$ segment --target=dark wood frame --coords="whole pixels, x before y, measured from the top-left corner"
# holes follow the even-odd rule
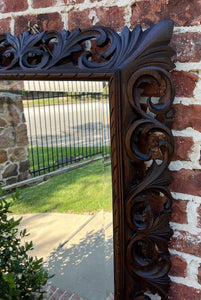
[[[170,109],[174,96],[174,87],[169,72],[174,66],[170,59],[173,54],[172,50],[168,45],[172,34],[173,26],[172,21],[164,21],[143,32],[139,24],[132,32],[125,27],[120,36],[111,29],[102,27],[94,27],[84,31],[76,30],[71,32],[63,31],[61,34],[55,31],[43,32],[34,35],[27,31],[19,37],[4,34],[0,34],[0,80],[44,80],[109,80],[110,96],[111,149],[112,163],[113,204],[114,236],[114,264],[115,300],[151,299],[146,292],[157,293],[164,299],[168,299],[168,291],[170,284],[168,273],[171,265],[167,243],[172,233],[169,224],[169,217],[171,210],[171,195],[167,187],[171,180],[168,167],[173,151],[173,138],[169,126],[171,119]],[[154,104],[149,96],[146,104],[140,104],[140,87],[151,79],[159,86],[163,84],[165,88],[164,95],[160,97],[158,103]],[[96,39],[97,48],[109,46],[104,53],[100,53],[101,61],[90,60],[90,53],[83,50],[85,40]],[[154,134],[160,136],[156,143],[158,148],[158,159],[152,155],[152,147],[149,141]],[[147,167],[146,161],[153,160],[151,166]]]

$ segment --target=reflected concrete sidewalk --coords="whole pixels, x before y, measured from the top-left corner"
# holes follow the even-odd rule
[[[46,213],[34,214],[29,214],[23,215],[23,220],[21,221],[19,229],[26,228],[30,236],[23,240],[33,240],[34,250],[30,251],[30,255],[44,258],[44,265],[48,270],[49,274],[56,274],[49,283],[51,285],[68,292],[73,293],[88,300],[105,300],[114,291],[113,282],[113,238],[112,213],[106,213],[102,211],[95,215],[81,214]]]

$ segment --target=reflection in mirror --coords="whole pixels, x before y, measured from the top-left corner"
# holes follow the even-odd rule
[[[31,256],[43,257],[45,266],[48,270],[50,275],[55,274],[48,284],[59,289],[60,296],[65,293],[66,297],[74,295],[90,300],[113,299],[113,239],[112,198],[110,152],[109,105],[108,86],[107,82],[57,81],[0,81],[0,88],[1,109],[0,113],[1,165],[1,183],[5,189],[19,188],[19,199],[12,204],[11,210],[14,215],[22,215],[23,217],[20,227],[25,228],[31,233],[28,239],[33,241],[35,249],[30,252]]]

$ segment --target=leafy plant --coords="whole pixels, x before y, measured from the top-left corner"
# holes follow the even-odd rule
[[[7,213],[8,215],[10,203],[8,203],[3,195],[2,191],[0,191],[1,195],[0,202],[0,299],[10,300],[27,299],[25,300],[39,299],[37,300],[43,299],[44,292],[42,288],[47,282],[49,278],[48,273],[43,267],[43,259],[36,259],[26,253],[34,248],[32,242],[25,242],[22,246],[21,239],[28,235],[25,229],[19,232],[18,228],[17,228],[20,223],[22,218],[15,220],[12,218],[8,219]],[[18,198],[17,192],[15,197]]]

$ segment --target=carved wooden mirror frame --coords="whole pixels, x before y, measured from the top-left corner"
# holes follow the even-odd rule
[[[94,27],[82,32],[78,29],[71,32],[65,31],[61,33],[53,31],[45,31],[34,35],[27,31],[18,37],[7,34],[0,34],[0,80],[7,80],[99,80],[109,80],[110,100],[111,147],[113,200],[114,262],[115,300],[134,300],[150,299],[147,293],[149,291],[153,294],[158,293],[162,299],[168,299],[168,291],[170,284],[168,273],[171,263],[167,244],[172,232],[169,225],[169,217],[171,210],[171,195],[167,187],[171,180],[170,174],[167,169],[173,152],[173,137],[169,128],[171,104],[174,98],[174,89],[172,80],[169,72],[174,66],[170,59],[173,54],[172,50],[168,45],[172,34],[173,26],[172,21],[164,21],[143,32],[139,25],[132,31],[125,27],[120,36],[110,28]],[[146,103],[140,104],[139,86],[151,79],[166,88],[164,94],[156,104],[149,97]],[[100,55],[102,60],[98,62],[89,59],[90,55],[89,51],[83,51],[83,42],[96,38],[96,48],[109,47]],[[153,157],[150,139],[154,134],[159,137],[156,143],[160,153],[159,157]]]

